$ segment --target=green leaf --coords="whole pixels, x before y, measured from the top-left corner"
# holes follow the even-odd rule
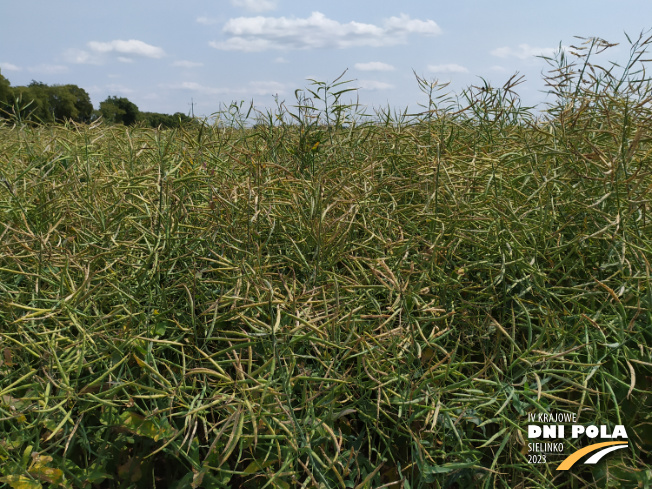
[[[244,474],[250,475],[263,470],[263,469],[272,465],[278,462],[278,460],[273,460],[264,462],[261,464],[258,460],[254,460],[243,470]]]
[[[132,433],[142,436],[150,438],[156,441],[173,435],[173,430],[169,425],[166,420],[161,421],[155,418],[147,419],[137,413],[131,412],[126,412],[121,415],[122,426]]]
[[[165,321],[159,321],[161,322],[157,322],[153,330],[154,334],[155,335],[162,336],[164,335],[166,330],[166,326]]]

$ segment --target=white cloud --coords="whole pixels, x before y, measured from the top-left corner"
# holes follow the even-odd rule
[[[165,56],[165,52],[162,48],[148,44],[142,41],[132,39],[130,40],[116,40],[105,42],[92,41],[88,43],[89,48],[94,52],[103,54],[108,53],[112,53],[127,54],[157,59]]]
[[[361,63],[357,63],[353,66],[357,69],[363,71],[394,71],[395,67],[389,64],[381,62],[376,61],[374,62]]]
[[[504,67],[499,65],[492,65],[489,69],[496,72],[501,73],[503,73],[507,71],[508,70]]]
[[[456,64],[443,64],[439,65],[428,65],[428,71],[435,73],[449,74],[458,73],[467,73],[470,71],[466,67]]]
[[[67,62],[75,64],[101,64],[101,61],[99,57],[86,51],[74,48],[72,48],[65,51],[63,55],[64,58]]]
[[[373,91],[386,90],[396,88],[392,84],[380,81],[372,80],[361,80],[357,82],[361,89]]]
[[[250,92],[256,95],[274,95],[282,93],[285,91],[285,85],[281,83],[273,81],[255,81],[249,83],[249,87],[245,91],[249,93]]]
[[[124,95],[126,96],[134,94],[136,92],[134,90],[120,84],[110,84],[102,86],[93,85],[85,89],[91,94],[95,94],[99,97],[106,95]]]
[[[208,44],[215,49],[231,51],[243,51],[247,52],[264,51],[275,47],[269,41],[261,39],[256,39],[248,40],[238,37],[233,37],[224,42],[218,42],[212,41]]]
[[[231,4],[236,7],[243,8],[248,11],[256,13],[268,11],[276,9],[277,5],[277,2],[272,0],[231,0]]]
[[[251,52],[278,49],[347,48],[358,46],[381,47],[407,43],[407,35],[414,34],[433,36],[440,34],[441,30],[433,20],[412,19],[405,14],[385,20],[381,26],[353,21],[344,24],[329,18],[319,12],[313,12],[308,18],[265,17],[261,16],[233,18],[226,22],[222,31],[229,37],[224,41],[214,41],[209,44],[216,49]]]
[[[0,70],[5,71],[21,71],[20,67],[14,64],[6,62],[1,62],[0,65]]]
[[[200,83],[194,82],[185,81],[180,84],[170,85],[169,88],[176,89],[190,90],[194,91],[203,92],[207,93],[214,90],[209,87],[202,86]]]
[[[187,90],[208,95],[219,95],[230,94],[247,96],[254,95],[274,95],[286,92],[286,86],[282,83],[274,81],[253,81],[243,86],[237,87],[215,87],[203,85],[199,83],[191,81],[186,81],[179,84],[164,86],[167,88],[182,90]]]
[[[90,51],[73,48],[69,49],[64,52],[64,58],[67,62],[77,64],[90,64],[101,65],[106,60],[106,55],[117,54],[116,60],[125,63],[131,63],[135,61],[131,56],[144,57],[157,59],[166,56],[165,52],[162,48],[148,44],[142,41],[133,39],[128,41],[120,40],[116,40],[105,42],[91,41],[87,43]]]
[[[282,64],[286,64],[290,62],[285,58],[283,57],[278,57],[274,59],[274,62]]]
[[[523,60],[537,56],[553,56],[560,48],[546,48],[534,47],[524,43],[525,44],[519,44],[517,48],[513,48],[508,46],[501,47],[490,51],[491,55],[501,58],[515,57]]]
[[[178,60],[174,62],[173,61],[172,66],[176,67],[189,68],[194,68],[203,66],[203,63],[199,62],[195,62],[186,60]]]
[[[389,34],[396,33],[414,33],[426,35],[436,35],[441,34],[441,30],[437,24],[434,21],[430,20],[423,21],[418,19],[411,19],[407,14],[402,14],[397,17],[392,17],[385,22],[385,26]]]

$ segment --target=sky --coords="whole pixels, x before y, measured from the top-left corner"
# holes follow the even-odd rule
[[[620,44],[606,52],[610,61],[625,63],[630,49],[625,33],[633,39],[652,28],[652,2],[648,0],[619,1],[551,0],[544,2],[465,0],[454,2],[406,0],[395,2],[356,0],[319,2],[290,0],[128,0],[97,1],[0,0],[0,71],[15,87],[35,80],[49,84],[75,84],[87,90],[95,107],[109,96],[127,97],[143,111],[209,116],[232,102],[251,101],[261,111],[283,101],[288,107],[296,103],[295,90],[315,87],[309,79],[330,83],[346,71],[341,81],[352,80],[341,88],[355,88],[357,100],[371,113],[377,108],[416,109],[428,99],[419,89],[415,74],[427,81],[451,82],[445,91],[460,94],[465,87],[487,83],[499,87],[517,72],[526,80],[517,90],[526,106],[547,101],[542,74],[551,68],[538,56],[553,56],[557,50],[582,43],[574,36],[597,37]]]

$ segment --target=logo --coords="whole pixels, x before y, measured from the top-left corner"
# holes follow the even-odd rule
[[[563,457],[566,453],[565,440],[586,438],[591,439],[599,438],[614,440],[593,443],[576,450],[564,458],[555,470],[562,471],[569,470],[584,457],[593,454],[582,463],[587,464],[596,464],[606,455],[614,451],[628,447],[628,436],[624,425],[616,425],[611,431],[607,425],[586,425],[578,424],[576,414],[564,413],[541,413],[537,415],[533,413],[528,413],[528,463],[548,463],[548,458]]]
[[[579,459],[588,454],[597,451],[597,452],[583,463],[588,464],[595,464],[607,454],[613,451],[624,448],[628,446],[628,442],[606,442],[593,444],[578,450],[569,456],[560,464],[556,470],[561,471],[569,470]]]

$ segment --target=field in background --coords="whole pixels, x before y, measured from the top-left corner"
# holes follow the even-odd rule
[[[162,131],[100,124],[36,127],[18,123],[0,128],[0,481],[11,488],[72,487],[375,487],[648,487],[652,482],[652,292],[649,261],[652,254],[652,88],[640,68],[646,41],[634,42],[630,62],[610,70],[591,65],[588,53],[607,47],[594,39],[573,59],[560,56],[549,80],[558,99],[540,119],[518,104],[514,79],[502,88],[470,88],[459,101],[441,95],[440,86],[417,78],[429,101],[420,115],[378,113],[370,122],[355,106],[342,104],[348,85],[316,83],[298,95],[298,103],[252,119],[235,104],[220,116],[220,123]],[[578,465],[570,472],[555,472],[563,457],[550,456],[546,464],[528,463],[527,413],[574,412],[581,424],[626,425],[630,444],[594,466]],[[567,454],[587,440],[566,440]]]

